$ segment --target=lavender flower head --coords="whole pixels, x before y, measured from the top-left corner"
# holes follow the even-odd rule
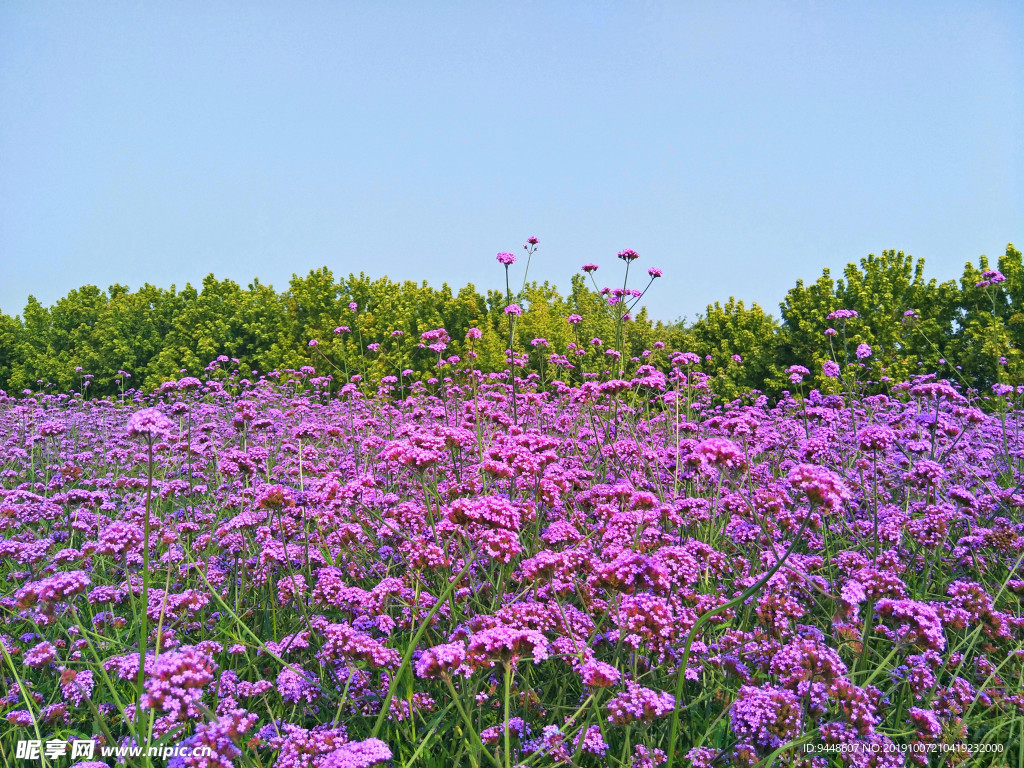
[[[841,320],[857,318],[858,314],[856,310],[842,309],[838,309],[829,314],[826,319],[829,320],[834,320],[839,319]]]
[[[457,673],[465,660],[465,646],[461,643],[450,643],[435,646],[424,651],[417,662],[415,667],[417,676],[424,678],[446,677]]]
[[[766,685],[761,687],[743,686],[740,690],[740,694],[730,711],[733,732],[742,740],[748,741],[767,749],[773,749],[797,737],[802,729],[802,706],[795,694],[790,691]]]
[[[143,436],[148,440],[157,440],[169,438],[174,427],[174,423],[156,408],[146,408],[133,413],[128,419],[128,435],[133,436]]]
[[[369,768],[390,761],[393,755],[388,746],[381,740],[374,738],[370,738],[363,741],[347,743],[338,749],[320,758],[317,764],[320,768]]]
[[[791,487],[804,492],[808,499],[820,505],[829,511],[834,511],[841,506],[842,502],[851,498],[850,492],[837,475],[823,467],[807,464],[799,464],[790,471],[788,477]]]
[[[607,705],[609,713],[608,721],[614,724],[621,725],[637,722],[649,723],[672,712],[675,707],[675,698],[669,693],[663,691],[659,692],[641,686],[629,680],[626,684],[626,691],[617,695]]]

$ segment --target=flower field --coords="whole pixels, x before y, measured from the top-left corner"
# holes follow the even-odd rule
[[[239,373],[170,382],[152,394],[109,400],[41,394],[0,400],[0,533],[3,744],[9,756],[17,740],[94,740],[94,759],[39,758],[51,765],[101,766],[104,745],[163,745],[195,748],[169,765],[346,768],[378,766],[856,766],[1021,764],[1024,735],[1024,658],[1021,416],[1011,387],[982,398],[927,375],[866,395],[852,384],[844,395],[794,394],[772,403],[761,395],[718,404],[694,355],[655,352],[629,378],[594,377],[572,384],[451,367],[446,378],[401,386],[395,378],[334,387],[311,369],[249,380]]]

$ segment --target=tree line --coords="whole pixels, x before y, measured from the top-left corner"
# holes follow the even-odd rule
[[[131,388],[151,389],[168,380],[202,373],[217,357],[246,374],[311,366],[340,380],[357,374],[368,380],[399,374],[422,379],[437,375],[438,358],[490,372],[506,370],[509,335],[508,293],[494,289],[481,294],[472,284],[460,289],[357,275],[338,280],[326,267],[292,278],[284,292],[255,280],[246,287],[208,275],[199,286],[161,288],[146,283],[135,291],[117,283],[104,291],[90,284],[71,291],[48,308],[30,296],[20,316],[0,313],[0,388],[14,395],[25,390],[86,391],[90,396],[111,394]],[[862,380],[899,381],[918,372],[933,372],[983,390],[996,381],[1017,382],[1024,370],[1024,267],[1021,254],[1011,243],[993,265],[983,256],[966,264],[960,280],[925,279],[924,260],[891,249],[848,265],[838,279],[827,269],[811,284],[800,280],[787,294],[777,317],[735,298],[711,305],[692,322],[654,322],[642,308],[619,327],[622,311],[608,295],[576,274],[564,295],[548,282],[528,282],[511,298],[523,311],[515,318],[513,347],[524,373],[565,380],[614,368],[606,352],[618,339],[626,371],[645,363],[667,367],[671,350],[697,353],[716,393],[728,399],[753,388],[771,394],[792,388],[790,366],[807,367],[806,385],[827,388],[834,384],[822,371],[826,360],[854,367]],[[439,328],[448,331],[443,353],[421,334]],[[856,312],[856,316],[828,318],[840,309]],[[480,329],[479,338],[466,338],[470,328]]]

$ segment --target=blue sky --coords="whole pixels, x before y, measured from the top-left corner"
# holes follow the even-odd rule
[[[629,247],[666,273],[644,300],[655,319],[692,318],[711,302],[735,296],[773,312],[793,283],[890,247],[926,258],[928,276],[958,278],[964,262],[1024,241],[1024,8],[1020,2],[724,2],[359,2],[2,2],[0,9],[0,310],[19,314],[29,293],[48,304],[80,284],[197,284],[209,272],[247,284],[254,276],[283,290],[291,276],[326,264],[337,276],[355,272],[486,289],[504,284],[497,251],[518,251],[529,235],[541,238],[530,275],[564,286],[584,262],[594,261],[609,284],[621,277],[616,252]]]

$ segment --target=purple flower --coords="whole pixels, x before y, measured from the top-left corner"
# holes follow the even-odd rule
[[[798,384],[802,382],[804,377],[810,373],[806,367],[798,365],[793,365],[786,369],[791,383]]]
[[[492,667],[498,663],[516,664],[525,655],[529,654],[536,664],[548,657],[550,645],[544,635],[536,630],[500,626],[475,633],[468,638],[467,663],[475,667]]]
[[[619,252],[617,256],[628,263],[639,258],[639,254],[635,251],[631,249],[626,249]]]
[[[610,687],[616,685],[621,677],[621,674],[617,668],[609,664],[592,659],[581,666],[580,675],[584,684],[591,687]]]
[[[945,639],[941,621],[934,609],[927,604],[911,600],[894,600],[886,598],[878,601],[875,606],[876,613],[882,618],[890,621],[898,626],[897,633],[898,638],[927,649],[942,651],[945,647]]]
[[[652,279],[661,277],[663,274],[663,270],[656,268],[649,268],[648,273]]]
[[[393,755],[388,746],[381,740],[374,738],[370,738],[363,741],[346,743],[336,750],[327,754],[316,762],[317,768],[369,768],[390,761]]]
[[[497,254],[497,261],[507,267],[515,263],[517,257],[513,254],[508,252],[502,252]]]
[[[829,360],[823,363],[822,370],[823,375],[829,378],[835,379],[839,377],[840,373],[840,367],[836,362]]]
[[[982,275],[983,278],[993,284],[998,284],[1004,282],[1006,278],[1002,273],[997,270],[985,270]]]
[[[157,710],[168,714],[173,722],[201,718],[200,710],[196,707],[203,694],[203,690],[214,678],[217,667],[210,656],[194,647],[189,647],[181,650],[164,653],[146,670],[150,672],[145,682],[145,690],[140,702],[144,708]]]
[[[808,499],[820,505],[829,511],[834,511],[840,507],[843,501],[851,498],[850,492],[840,478],[829,470],[823,467],[807,464],[799,464],[789,472],[788,479],[791,486],[795,489],[802,491]]]
[[[582,321],[582,317],[578,314],[570,314],[567,318],[567,322],[574,325],[578,324]]]
[[[132,414],[128,420],[128,435],[133,436],[141,435],[151,440],[165,439],[170,437],[175,424],[156,408],[146,408]]]
[[[591,263],[587,263],[581,268],[583,272],[592,273],[598,270],[598,265]]]
[[[858,314],[856,310],[843,309],[839,309],[830,313],[826,318],[828,320],[834,320],[838,319],[843,320],[857,318]]]
[[[669,692],[657,691],[640,686],[633,681],[627,681],[626,686],[626,691],[619,694],[608,702],[608,721],[617,725],[623,725],[635,722],[649,723],[672,712],[675,708],[675,699]]]
[[[434,678],[448,676],[458,673],[466,658],[466,649],[463,643],[451,643],[434,646],[423,652],[416,664],[415,669],[417,676],[424,678]]]
[[[767,685],[761,687],[741,686],[739,697],[733,704],[730,710],[732,729],[739,738],[766,749],[774,749],[795,738],[801,733],[803,723],[801,703],[791,691]]]
[[[864,343],[858,345],[856,352],[856,357],[859,359],[866,359],[872,355],[872,350],[870,346]]]
[[[896,443],[896,435],[894,431],[888,427],[876,425],[870,425],[861,429],[856,435],[859,448],[865,451],[885,451],[890,449]]]
[[[509,315],[519,316],[523,313],[521,307],[517,304],[511,304],[506,307],[504,311],[505,315]]]

